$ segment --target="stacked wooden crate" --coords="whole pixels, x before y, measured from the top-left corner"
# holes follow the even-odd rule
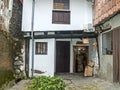
[[[90,60],[89,60],[86,67],[85,68],[84,76],[93,76],[93,74],[94,62]]]

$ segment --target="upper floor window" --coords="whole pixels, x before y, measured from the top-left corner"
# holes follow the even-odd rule
[[[69,0],[54,0],[54,9],[69,9]]]
[[[54,4],[53,9],[54,9],[52,13],[52,23],[57,24],[70,24],[70,17],[69,4],[69,0],[54,0]]]
[[[52,23],[59,24],[70,24],[70,11],[53,11],[53,18],[52,16],[53,20],[52,18]]]

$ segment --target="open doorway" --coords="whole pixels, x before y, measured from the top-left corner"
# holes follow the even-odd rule
[[[73,72],[76,73],[83,73],[85,69],[86,64],[87,66],[88,56],[88,49],[89,51],[88,46],[73,46],[74,57],[73,60]]]

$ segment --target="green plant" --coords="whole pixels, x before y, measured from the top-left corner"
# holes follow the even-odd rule
[[[13,72],[9,70],[0,70],[0,89],[2,86],[3,85],[7,83],[10,83],[8,82],[14,79]]]
[[[63,80],[64,79],[62,79],[59,77],[51,77],[43,76],[39,76],[41,77],[37,77],[32,80],[32,84],[30,85],[29,90],[65,90],[66,85],[65,84]]]

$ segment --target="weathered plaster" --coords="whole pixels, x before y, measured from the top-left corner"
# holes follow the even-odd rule
[[[99,46],[100,60],[100,69],[98,74],[100,77],[110,81],[113,82],[113,55],[102,55],[102,34],[99,34],[98,38],[99,36]],[[120,26],[120,22],[119,24],[120,20],[119,17],[120,19],[120,14],[119,14],[115,16],[108,21],[104,23],[109,23],[112,27],[110,30],[103,32],[106,33],[114,29],[115,28]]]

